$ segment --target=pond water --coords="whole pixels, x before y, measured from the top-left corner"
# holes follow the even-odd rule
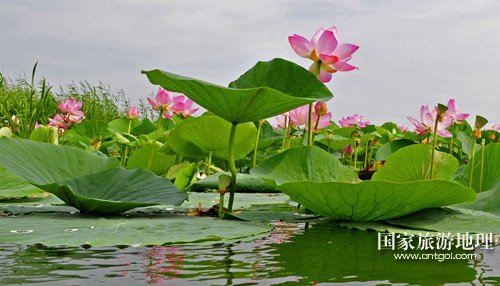
[[[355,230],[340,227],[329,221],[323,221],[312,224],[277,223],[271,236],[249,242],[241,242],[230,244],[200,245],[177,245],[145,247],[53,248],[39,246],[22,246],[11,244],[0,244],[0,285],[145,285],[149,284],[164,285],[330,285],[339,283],[345,285],[498,285],[500,281],[500,255],[493,250],[460,251],[464,253],[476,254],[476,260],[449,260],[441,262],[434,260],[395,260],[393,250],[378,250],[376,232]]]

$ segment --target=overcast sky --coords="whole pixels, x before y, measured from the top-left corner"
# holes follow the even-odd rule
[[[295,33],[309,38],[320,27],[328,28],[335,25],[339,31],[340,42],[357,44],[361,47],[354,55],[350,63],[359,67],[357,71],[334,74],[334,79],[326,85],[336,94],[330,105],[336,119],[358,112],[376,124],[392,121],[409,126],[406,116],[418,117],[419,105],[446,101],[455,97],[460,111],[484,115],[492,122],[500,122],[500,1],[368,1],[306,1],[264,0],[234,1],[194,0],[172,1],[163,0],[135,1],[130,0],[102,1],[76,0],[72,1],[52,0],[40,1],[0,0],[0,71],[13,79],[21,74],[29,74],[35,61],[39,61],[38,76],[47,78],[50,83],[57,86],[84,80],[94,83],[102,81],[116,90],[123,89],[130,98],[144,98],[156,90],[139,71],[158,68],[224,85],[235,79],[258,61],[281,57],[308,67],[310,62],[295,55],[286,38]]]

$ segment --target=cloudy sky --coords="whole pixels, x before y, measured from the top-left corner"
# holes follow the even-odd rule
[[[309,38],[319,27],[328,28],[335,25],[339,31],[340,42],[358,44],[360,48],[350,62],[360,68],[356,71],[334,74],[334,80],[326,85],[336,94],[330,105],[336,119],[354,113],[360,113],[373,122],[393,121],[407,125],[406,115],[417,117],[420,105],[446,101],[455,97],[460,111],[483,115],[498,124],[500,117],[500,1],[384,1],[362,0],[338,1],[316,0],[309,1],[261,0],[216,1],[189,0],[177,1],[159,0],[73,1],[51,0],[0,0],[0,71],[12,78],[29,73],[35,61],[39,61],[38,76],[47,78],[50,83],[57,86],[84,80],[94,83],[102,81],[116,90],[123,89],[131,99],[144,98],[156,90],[139,71],[157,68],[219,84],[226,85],[259,61],[280,57],[294,61],[306,67],[311,63],[296,56],[288,44],[287,37],[295,33]]]

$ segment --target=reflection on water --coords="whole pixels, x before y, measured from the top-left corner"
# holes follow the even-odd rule
[[[251,242],[203,246],[185,245],[176,245],[134,248],[107,247],[85,249],[81,248],[47,248],[40,246],[22,246],[7,244],[0,244],[0,285],[30,284],[35,285],[94,285],[98,284],[117,285],[305,285],[325,285],[338,283],[372,285],[396,283],[400,285],[427,285],[472,283],[486,285],[494,285],[500,283],[500,256],[493,251],[478,251],[478,261],[457,260],[440,262],[433,260],[410,261],[394,260],[392,251],[377,251],[377,233],[340,228],[329,222],[322,222],[314,225],[278,223],[271,236]]]

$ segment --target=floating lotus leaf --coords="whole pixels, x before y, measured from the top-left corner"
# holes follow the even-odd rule
[[[273,185],[264,180],[258,176],[253,174],[247,174],[239,173],[237,176],[236,192],[251,193],[273,193],[278,192]],[[208,177],[193,184],[188,189],[193,192],[202,192],[208,189],[213,189],[218,190],[219,186],[219,176],[222,174],[229,174],[227,173],[216,173]]]
[[[159,204],[169,204],[176,205],[182,203],[187,197],[186,193],[179,190],[173,186],[171,182],[144,169],[129,170],[121,168],[117,160],[112,158],[94,156],[82,150],[75,148],[31,141],[2,138],[0,142],[0,165],[34,185],[48,192],[53,193],[69,205],[76,207],[83,213],[109,214],[122,212],[135,207]]]
[[[211,151],[213,156],[224,159],[228,158],[229,139],[231,130],[231,124],[220,117],[207,115],[196,118],[189,118],[176,125],[169,133],[168,142],[172,149],[177,153],[186,157],[195,158],[206,158]],[[237,125],[235,139],[235,159],[242,158],[253,150],[256,141],[257,129],[252,122]]]
[[[237,80],[231,83],[229,88],[183,76],[159,70],[143,71],[151,82],[171,91],[183,93],[202,107],[232,123],[241,123],[260,120],[274,116],[303,105],[319,100],[328,100],[333,96],[326,86],[322,83],[310,72],[296,64],[282,59],[275,59],[268,62],[259,62]]]
[[[268,226],[236,221],[231,221],[200,217],[193,218],[187,217],[117,217],[99,218],[68,214],[32,214],[18,217],[9,217],[0,219],[0,243],[33,244],[42,244],[46,246],[73,246],[88,245],[95,246],[136,245],[153,245],[195,243],[203,244],[224,243],[229,243],[241,240],[249,240],[254,239],[258,236],[264,236],[271,230]]]

